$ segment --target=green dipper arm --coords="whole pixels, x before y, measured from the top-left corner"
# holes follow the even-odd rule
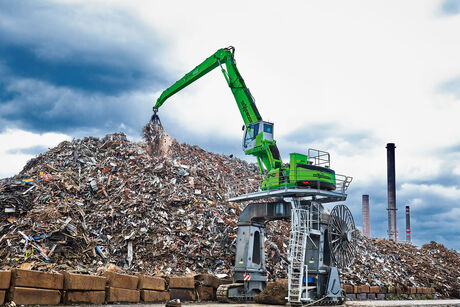
[[[183,77],[163,92],[156,102],[154,109],[160,108],[167,99],[176,93],[200,78],[220,65],[225,78],[234,96],[245,125],[257,122],[262,119],[258,111],[253,98],[238,70],[234,58],[234,50],[233,46],[228,48],[220,49]],[[227,70],[223,69],[222,64],[225,64]]]

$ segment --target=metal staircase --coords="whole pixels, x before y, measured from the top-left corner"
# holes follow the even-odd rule
[[[304,278],[307,278],[308,268],[305,262],[305,253],[307,241],[309,234],[310,214],[309,210],[298,208],[291,208],[291,229],[289,247],[289,260],[288,277],[289,281],[288,296],[288,300],[291,304],[296,303],[301,304],[301,299],[305,300],[307,296],[301,296],[307,293],[307,282],[304,283]]]

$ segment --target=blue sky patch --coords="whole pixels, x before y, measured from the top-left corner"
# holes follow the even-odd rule
[[[38,145],[36,146],[35,146],[24,148],[17,148],[11,149],[6,152],[9,154],[20,154],[33,155],[35,156],[41,153],[44,153],[48,151],[48,148],[44,146]]]
[[[458,77],[453,79],[452,79],[440,85],[440,91],[446,93],[453,94],[455,97],[460,99],[460,77]]]
[[[444,0],[441,8],[443,13],[451,15],[459,14],[460,12],[460,0]]]

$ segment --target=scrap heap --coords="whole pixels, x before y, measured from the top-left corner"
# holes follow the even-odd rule
[[[197,147],[181,144],[156,130],[150,130],[152,140],[157,138],[154,148],[148,148],[147,142],[129,142],[123,133],[110,134],[101,139],[88,137],[81,140],[67,141],[29,161],[19,175],[0,181],[0,266],[18,267],[25,262],[35,269],[44,270],[74,269],[92,272],[105,263],[114,263],[129,272],[164,273],[206,272],[219,273],[229,273],[232,268],[238,215],[242,210],[238,204],[229,203],[224,200],[229,195],[245,193],[248,189],[257,190],[260,178],[257,167],[242,160],[208,152]]]
[[[454,250],[449,250],[441,244],[434,242],[424,245],[419,249],[415,246],[409,243],[396,243],[393,241],[385,239],[368,239],[361,235],[360,237],[356,256],[352,264],[346,268],[341,268],[341,278],[342,282],[354,285],[385,286],[389,286],[398,287],[402,289],[409,287],[423,287],[434,288],[438,295],[445,297],[457,297],[460,286],[460,255]]]
[[[198,147],[179,143],[150,123],[144,129],[145,142],[130,142],[123,133],[110,134],[101,139],[91,137],[65,142],[29,161],[17,177],[0,180],[0,268],[19,267],[48,271],[66,271],[96,272],[99,267],[114,263],[128,273],[141,272],[149,274],[211,273],[231,275],[234,258],[238,217],[244,205],[224,201],[228,197],[257,190],[261,179],[257,165],[248,163],[242,160],[208,152]],[[418,249],[410,244],[361,237],[356,258],[348,268],[341,268],[343,283],[359,285],[410,287],[434,287],[440,296],[454,296],[460,287],[460,258],[458,253],[433,242]],[[272,222],[267,225],[267,263],[271,278],[286,278],[287,268],[286,254],[289,235],[289,222]]]

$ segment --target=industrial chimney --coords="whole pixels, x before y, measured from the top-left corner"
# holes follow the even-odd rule
[[[397,241],[396,209],[396,194],[395,171],[395,143],[388,143],[386,147],[387,149],[387,168],[388,190],[388,235],[390,240]]]
[[[411,235],[410,218],[410,207],[408,206],[406,206],[406,241],[410,243],[411,241]]]
[[[370,238],[370,225],[369,206],[369,195],[362,195],[362,230],[363,234],[366,238]]]

